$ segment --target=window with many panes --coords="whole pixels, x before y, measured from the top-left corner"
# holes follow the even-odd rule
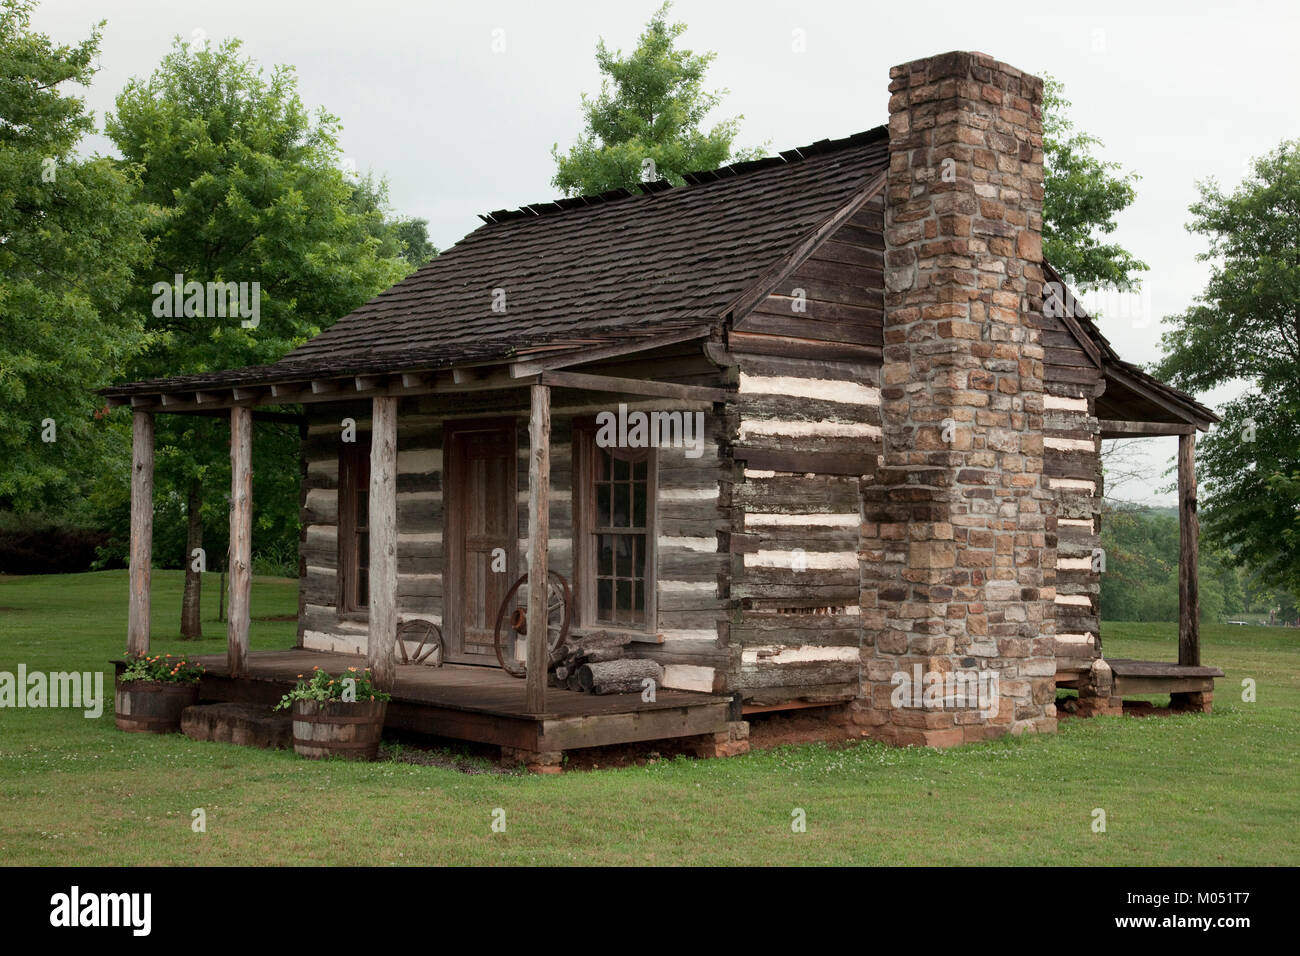
[[[369,533],[368,518],[370,460],[370,437],[368,433],[357,433],[355,442],[345,442],[340,445],[338,503],[338,606],[340,614],[365,612],[368,606]]]
[[[654,628],[655,528],[655,463],[651,449],[602,448],[596,444],[592,430],[580,430],[576,433],[579,455],[577,510],[579,601],[581,622],[590,626],[607,626],[642,630]]]

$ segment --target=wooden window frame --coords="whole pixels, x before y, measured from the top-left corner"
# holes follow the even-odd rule
[[[368,505],[370,471],[371,437],[369,432],[356,431],[355,442],[340,442],[338,463],[337,522],[337,612],[340,620],[369,620],[368,594],[364,596],[363,604],[358,593],[358,577],[360,558],[358,543],[358,508],[363,496]],[[358,473],[364,477],[363,481],[357,481]]]
[[[658,610],[657,591],[659,511],[658,506],[658,449],[598,449],[595,440],[598,426],[593,418],[574,420],[572,433],[573,489],[574,618],[577,625],[588,629],[630,634],[642,641],[658,641]],[[642,625],[606,623],[598,619],[596,580],[597,572],[594,470],[596,450],[609,451],[626,460],[647,462],[646,497],[645,619]]]

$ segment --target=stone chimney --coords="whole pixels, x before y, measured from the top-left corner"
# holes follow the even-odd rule
[[[855,718],[871,735],[900,744],[944,746],[1010,733],[1055,730],[1054,682],[1055,502],[1043,472],[1043,350],[1036,318],[1042,315],[1042,81],[982,54],[955,51],[891,69],[890,154],[885,215],[885,306],[882,374],[883,464],[874,482],[864,488],[861,609],[864,627],[862,695]]]

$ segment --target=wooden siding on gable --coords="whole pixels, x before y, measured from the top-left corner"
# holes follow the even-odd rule
[[[746,339],[746,348],[758,348],[763,340],[751,341],[749,337],[771,336],[839,346],[837,353],[840,358],[878,356],[883,344],[884,271],[883,198],[877,194],[820,245],[745,316],[738,316],[734,330]]]

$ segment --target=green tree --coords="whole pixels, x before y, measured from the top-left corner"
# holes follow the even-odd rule
[[[122,361],[139,345],[143,325],[138,315],[119,308],[131,285],[132,270],[147,253],[141,233],[142,211],[133,199],[130,171],[105,158],[78,158],[74,152],[80,139],[95,128],[92,117],[69,87],[91,83],[102,23],[81,44],[60,45],[29,28],[34,0],[1,0],[0,5],[0,457],[0,509],[57,508],[61,502],[82,500],[83,480],[102,451],[106,428],[93,417],[102,404],[92,390],[109,382]]]
[[[696,54],[673,46],[687,27],[684,23],[667,23],[671,3],[665,2],[649,21],[632,53],[624,58],[620,49],[611,54],[602,38],[597,44],[596,59],[603,77],[600,94],[593,100],[582,94],[585,132],[566,154],[555,144],[551,152],[558,168],[551,183],[567,195],[590,195],[621,187],[629,188],[647,178],[665,179],[681,186],[684,173],[717,168],[727,163],[762,157],[764,148],[732,150],[742,116],[718,122],[706,132],[700,126],[728,91],[707,92],[703,87],[705,74],[716,53]]]
[[[1288,141],[1253,162],[1252,171],[1237,188],[1227,193],[1212,179],[1199,184],[1200,199],[1191,206],[1189,230],[1208,238],[1208,250],[1197,258],[1212,265],[1206,289],[1185,312],[1164,319],[1169,328],[1162,339],[1166,354],[1158,372],[1186,390],[1201,391],[1229,384],[1248,383],[1248,392],[1221,408],[1222,421],[1198,448],[1203,527],[1270,585],[1300,594],[1300,143]]]
[[[401,256],[415,269],[432,260],[439,252],[428,239],[426,219],[394,217],[389,200],[387,182],[368,173],[356,178],[352,185],[352,204],[354,212],[363,218],[372,235],[380,240],[379,253],[386,258]]]
[[[1109,286],[1124,290],[1134,289],[1140,283],[1136,275],[1149,267],[1109,238],[1117,228],[1116,216],[1136,199],[1134,184],[1141,178],[1132,172],[1123,172],[1119,164],[1098,159],[1093,152],[1104,145],[1099,138],[1077,129],[1066,113],[1071,103],[1063,97],[1063,84],[1049,76],[1045,79],[1043,110],[1044,190],[1043,229],[1043,257],[1079,290]]]
[[[213,48],[193,49],[179,39],[149,80],[132,80],[119,95],[106,129],[126,160],[140,167],[140,196],[151,207],[152,262],[141,273],[127,305],[146,324],[147,346],[127,365],[126,378],[143,379],[272,362],[411,271],[404,242],[383,218],[383,191],[371,184],[354,187],[340,168],[337,118],[323,110],[310,114],[298,97],[296,73],[280,65],[267,77],[232,38]],[[229,477],[228,429],[222,421],[186,416],[158,416],[158,497],[182,504],[187,518],[186,585],[181,634],[198,637],[198,577],[187,556],[203,543],[204,516],[220,525],[225,521]],[[255,534],[275,550],[297,537],[297,434],[295,429],[258,427],[253,454],[267,464],[254,468]],[[173,284],[239,283],[240,314],[231,316],[230,304],[182,293],[183,309],[173,307]]]
[[[1105,570],[1101,577],[1100,613],[1103,620],[1142,621],[1177,621],[1179,611],[1179,586],[1180,532],[1178,518],[1173,514],[1132,507],[1120,507],[1106,512],[1101,521],[1101,543],[1106,559]],[[1212,545],[1208,535],[1202,534],[1198,572],[1200,587],[1200,617],[1203,622],[1218,621],[1245,608],[1245,600],[1242,585],[1229,555]]]

